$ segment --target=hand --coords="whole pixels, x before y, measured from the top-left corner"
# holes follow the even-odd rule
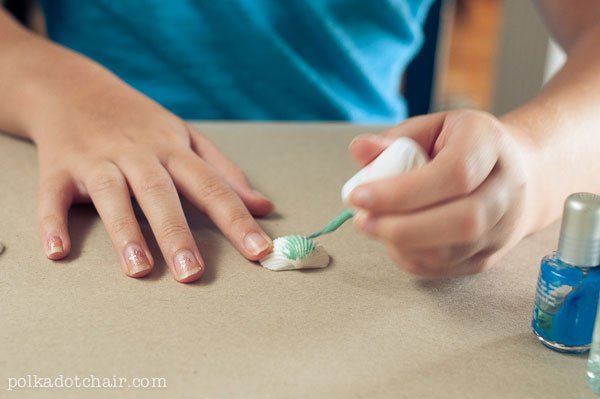
[[[154,262],[133,211],[131,195],[135,197],[149,222],[164,257],[175,279],[181,282],[191,282],[201,277],[205,267],[182,210],[178,192],[209,216],[236,248],[248,259],[257,260],[270,250],[272,243],[250,214],[266,216],[272,209],[272,203],[253,189],[240,169],[218,151],[212,143],[189,125],[154,102],[132,89],[101,68],[70,77],[68,86],[59,84],[66,81],[56,78],[46,84],[44,92],[54,94],[35,107],[36,122],[30,126],[31,136],[38,146],[40,169],[39,211],[41,240],[49,259],[59,259],[68,255],[71,245],[67,224],[67,212],[73,202],[90,201],[94,203],[121,261],[124,273],[132,277],[141,277],[150,273]]]
[[[413,274],[426,277],[444,277],[476,273],[487,268],[531,230],[529,214],[531,198],[530,146],[526,140],[514,134],[496,118],[486,113],[473,111],[457,111],[412,118],[376,136],[359,136],[351,143],[350,150],[360,165],[368,164],[398,136],[408,136],[420,144],[432,159],[427,165],[402,175],[364,184],[358,187],[351,193],[350,203],[360,209],[353,223],[357,229],[384,242],[392,259],[399,265]]]

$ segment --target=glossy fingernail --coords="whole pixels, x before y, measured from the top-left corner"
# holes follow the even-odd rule
[[[257,232],[253,232],[246,235],[244,239],[244,246],[251,254],[255,256],[259,255],[265,251],[270,248],[271,244],[264,236]]]
[[[200,264],[192,252],[188,250],[179,250],[174,257],[174,267],[176,275],[179,280],[184,280],[192,276],[200,273],[202,269]]]
[[[146,271],[151,268],[150,263],[145,253],[139,245],[134,244],[130,244],[126,246],[124,252],[126,261],[129,272],[132,276]]]
[[[64,248],[63,243],[61,238],[57,236],[53,236],[47,240],[47,255],[49,256],[57,254],[61,254],[64,252]]]
[[[373,201],[372,191],[370,189],[362,187],[358,187],[351,192],[350,201],[353,205],[364,208],[367,208],[371,206]]]

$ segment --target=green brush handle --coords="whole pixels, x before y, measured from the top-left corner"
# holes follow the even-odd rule
[[[320,236],[334,231],[340,227],[341,225],[354,216],[354,211],[350,209],[345,209],[339,214],[330,221],[323,229],[312,234],[307,237],[310,238],[315,238]]]

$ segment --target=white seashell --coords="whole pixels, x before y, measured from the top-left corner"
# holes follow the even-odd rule
[[[324,247],[315,243],[312,239],[302,236],[284,236],[273,240],[274,246],[273,251],[264,258],[260,260],[261,265],[268,269],[276,271],[315,268],[324,268],[329,264],[330,258]]]

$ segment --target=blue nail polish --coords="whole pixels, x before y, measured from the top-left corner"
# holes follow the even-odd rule
[[[589,349],[598,305],[598,297],[600,289],[600,259],[600,196],[586,193],[578,193],[568,197],[565,203],[557,252],[542,258],[535,300],[532,324],[533,331],[543,344],[557,351],[573,353],[584,352]]]

